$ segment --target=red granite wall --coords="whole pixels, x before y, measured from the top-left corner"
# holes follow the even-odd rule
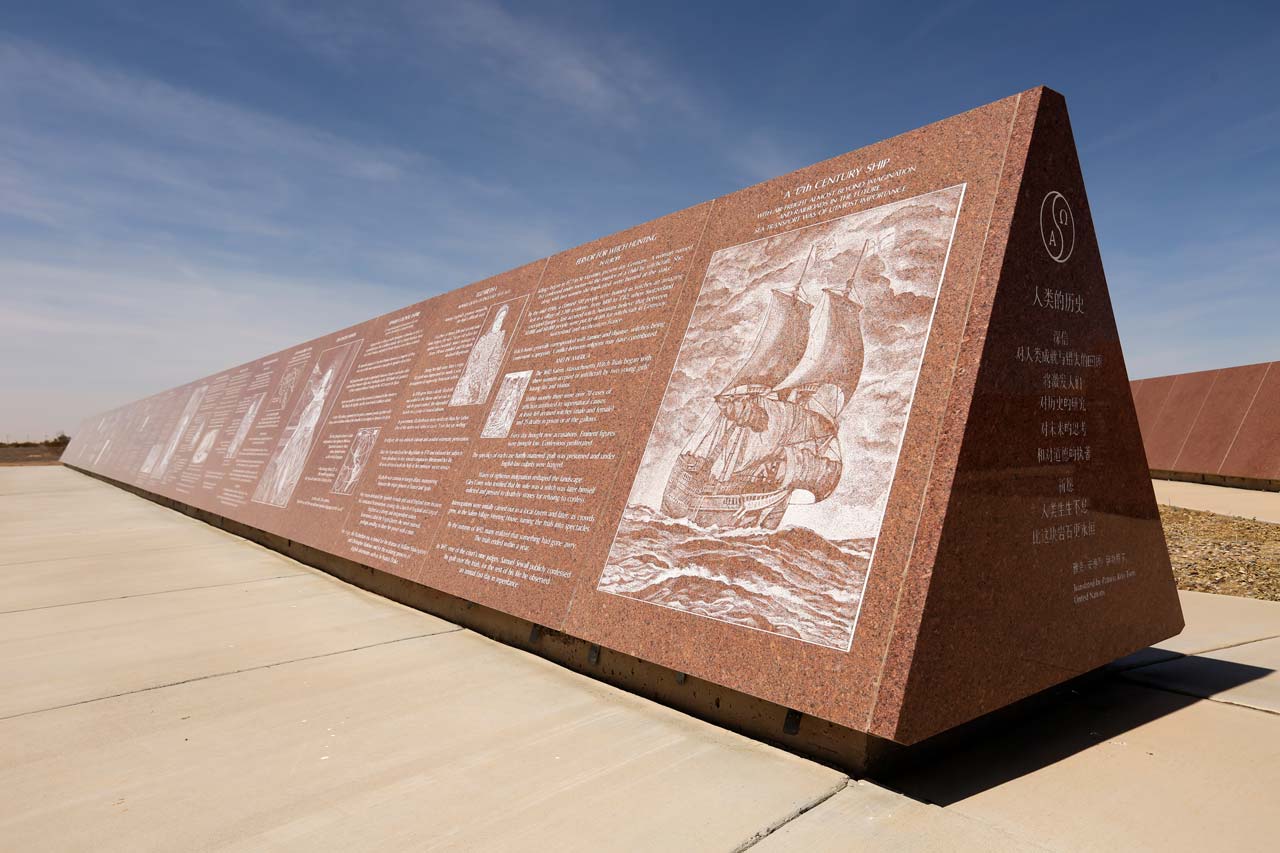
[[[900,742],[913,742],[1177,633],[1182,621],[1067,114],[1060,94],[1038,88],[526,265],[88,419],[62,456],[67,464],[264,533],[809,715]]]
[[[1280,362],[1271,362],[1136,380],[1131,383],[1149,466],[1157,476],[1269,489],[1280,488]]]

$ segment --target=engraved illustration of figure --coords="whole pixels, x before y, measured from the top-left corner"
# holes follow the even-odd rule
[[[143,475],[147,475],[151,473],[155,466],[164,448],[164,444],[158,443],[151,447],[140,469],[139,473]]]
[[[372,454],[372,449],[380,431],[378,427],[368,427],[358,430],[336,476],[332,492],[337,494],[350,495],[361,476]]]
[[[498,438],[505,437],[509,434],[532,375],[532,370],[506,374],[495,396],[495,400],[481,432],[481,436],[487,438]]]
[[[215,428],[205,433],[201,438],[192,456],[192,463],[196,465],[204,463],[208,457],[216,440],[219,430]]]
[[[260,393],[254,397],[244,415],[225,453],[225,459],[230,460],[235,457],[246,438],[252,426],[262,402],[264,395]]]
[[[273,393],[268,406],[268,411],[274,411],[283,407],[290,397],[297,382],[301,367],[294,366],[284,374],[279,384]]]
[[[188,400],[171,436],[153,470],[152,475],[157,478],[163,477],[177,449],[182,437],[204,397],[208,386],[201,386],[194,390]]]
[[[505,350],[507,331],[503,327],[510,307],[504,304],[497,307],[491,327],[478,338],[468,357],[462,374],[448,404],[454,406],[480,404],[486,400],[497,376]]]
[[[253,499],[259,502],[280,506],[286,505],[302,472],[333,381],[333,369],[329,368],[320,376],[316,367],[305,391],[311,395],[306,403],[291,434],[272,459],[262,477]]]

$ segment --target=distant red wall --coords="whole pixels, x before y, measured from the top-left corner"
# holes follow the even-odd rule
[[[1136,380],[1131,383],[1149,466],[1154,471],[1203,476],[1207,479],[1280,481],[1280,361]]]

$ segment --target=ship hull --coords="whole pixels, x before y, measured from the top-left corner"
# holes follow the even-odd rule
[[[709,493],[705,488],[706,478],[700,475],[704,467],[703,460],[686,458],[681,458],[674,467],[663,496],[661,511],[671,518],[684,518],[701,527],[715,527],[728,529],[747,528],[776,529],[781,522],[792,492],[791,488],[736,494]]]

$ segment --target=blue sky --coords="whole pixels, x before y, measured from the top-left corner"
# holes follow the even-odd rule
[[[1132,377],[1280,358],[1280,203],[1280,15],[1275,4],[1075,3],[615,3],[387,2],[51,3],[8,5],[0,29],[0,200],[0,437],[73,430],[82,417],[608,233],[1043,83],[1067,97]]]

